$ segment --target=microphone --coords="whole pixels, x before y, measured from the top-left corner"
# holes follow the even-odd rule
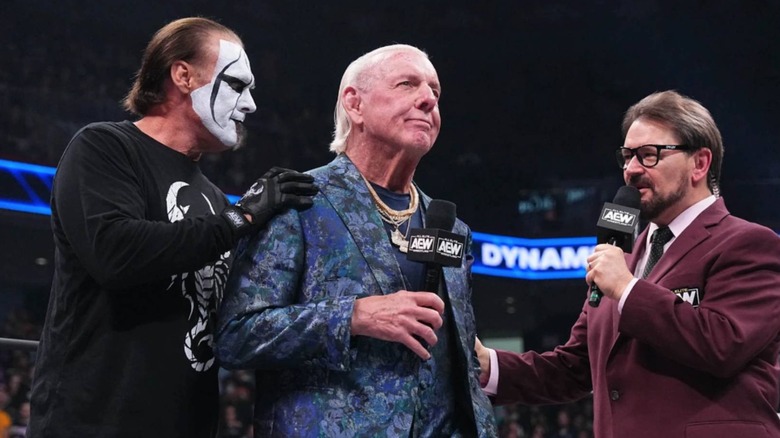
[[[446,266],[456,267],[461,266],[465,244],[465,236],[450,232],[454,226],[456,218],[456,207],[454,203],[445,200],[433,199],[427,209],[425,220],[426,228],[410,230],[409,245],[407,253],[407,260],[427,263],[426,269],[424,291],[438,293],[441,271],[441,267]]]
[[[601,211],[600,217],[597,223],[597,240],[599,244],[605,243],[620,247],[625,253],[629,253],[633,250],[634,235],[638,222],[641,193],[634,186],[621,186],[617,192],[612,203],[605,203]],[[592,307],[598,307],[603,294],[594,282],[591,286],[591,292],[588,303]]]

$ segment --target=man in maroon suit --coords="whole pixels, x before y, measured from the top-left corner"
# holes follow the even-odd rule
[[[780,421],[777,416],[780,339],[780,238],[773,231],[730,215],[718,193],[723,147],[720,133],[709,112],[699,103],[671,90],[647,96],[628,110],[623,121],[624,146],[617,151],[626,184],[640,189],[642,216],[651,222],[639,237],[632,254],[624,254],[619,247],[601,244],[588,259],[587,283],[597,283],[605,298],[597,308],[585,304],[566,344],[542,354],[531,351],[521,354],[487,349],[477,342],[485,389],[498,404],[519,402],[529,404],[565,403],[594,393],[594,431],[597,438],[744,438],[780,437]]]

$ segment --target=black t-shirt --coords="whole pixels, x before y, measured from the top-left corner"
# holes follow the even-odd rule
[[[217,367],[212,350],[214,319],[228,270],[234,237],[228,224],[219,214],[228,203],[223,193],[202,174],[196,162],[145,135],[130,122],[91,124],[79,131],[70,142],[59,164],[52,189],[52,225],[55,243],[55,272],[32,391],[32,417],[29,429],[30,437],[143,436],[180,437],[211,437],[215,435],[218,411]]]

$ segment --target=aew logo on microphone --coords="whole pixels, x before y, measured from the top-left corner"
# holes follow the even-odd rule
[[[434,251],[434,246],[437,253],[447,257],[457,258],[460,259],[463,255],[463,248],[464,244],[458,239],[451,239],[444,237],[437,238],[437,236],[420,234],[421,235],[412,235],[410,239],[409,249],[419,253],[430,253]]]
[[[450,257],[461,259],[463,254],[462,253],[464,244],[452,239],[440,238],[436,249],[437,253]]]
[[[433,251],[433,247],[435,240],[435,236],[423,235],[412,235],[410,238],[409,250],[413,250],[417,252],[428,253]]]
[[[454,239],[448,239],[445,237],[440,237],[437,245],[436,246],[436,252],[446,257],[450,257],[455,258],[459,260],[463,258],[463,243],[459,242]]]
[[[640,211],[638,209],[611,203],[605,203],[600,215],[597,225],[599,236],[599,243],[604,243],[608,241],[608,237],[617,235],[624,236],[622,240],[626,241],[618,244],[625,252],[630,252],[632,248],[633,237],[638,221]]]
[[[439,229],[412,229],[410,232],[409,245],[407,255],[408,260],[456,267],[461,266],[464,253],[465,241],[465,236],[460,235]]]
[[[605,207],[602,216],[602,220],[618,225],[633,227],[636,221],[637,215],[627,211],[623,210]]]

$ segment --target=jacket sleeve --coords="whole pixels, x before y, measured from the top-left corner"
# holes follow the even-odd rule
[[[305,259],[303,234],[297,211],[289,211],[270,221],[268,231],[241,242],[226,287],[224,300],[219,312],[215,353],[224,368],[250,368],[266,370],[315,367],[342,371],[349,369],[351,359],[350,352],[351,320],[355,297],[351,295],[306,300],[300,291],[306,263],[316,263]]]
[[[231,230],[225,219],[218,215],[189,218],[173,223],[146,219],[149,207],[144,196],[145,175],[141,175],[119,139],[107,131],[86,127],[74,137],[59,163],[52,192],[52,219],[56,242],[67,252],[72,252],[87,271],[100,285],[109,290],[126,290],[140,284],[162,280],[173,274],[199,268],[231,248],[234,238]]]
[[[622,333],[633,337],[654,348],[659,354],[684,365],[724,378],[736,375],[751,361],[775,341],[780,329],[780,319],[774,316],[780,314],[780,239],[770,230],[751,223],[737,230],[733,229],[716,237],[720,241],[708,252],[713,255],[695,260],[693,267],[681,268],[662,280],[660,285],[641,280],[635,285],[623,308],[619,328]],[[701,276],[703,288],[699,307],[694,307],[669,291],[669,287],[690,286],[684,282]],[[774,363],[777,357],[766,357],[767,362]]]
[[[496,349],[499,369],[497,393],[493,401],[499,405],[516,403],[533,404],[553,404],[571,402],[587,396],[592,391],[592,385],[587,343],[587,303],[571,331],[570,337],[566,344],[557,347],[552,351],[541,353],[530,351],[521,354]]]

